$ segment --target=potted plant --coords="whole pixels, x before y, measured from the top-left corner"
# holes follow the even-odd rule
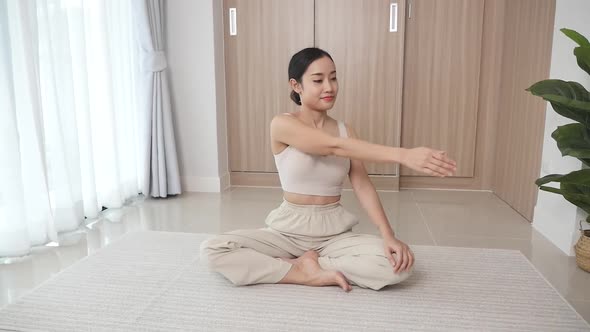
[[[535,83],[528,89],[533,95],[538,96],[551,103],[554,110],[559,114],[576,122],[557,127],[558,128],[551,134],[563,156],[569,156],[577,158],[585,165],[590,167],[590,93],[580,84],[576,82],[553,79],[549,79]],[[590,213],[590,169],[586,168],[581,170],[573,171],[568,174],[551,174],[538,179],[534,182],[543,190],[561,195],[567,200],[587,213]],[[577,59],[577,63],[580,68],[590,75],[590,43],[587,38],[575,31],[566,28],[559,30],[579,45],[573,51]],[[590,272],[590,230],[584,231],[580,220],[581,237],[575,246],[577,264],[586,271]],[[559,183],[559,188],[552,187],[544,185],[551,182]],[[590,215],[586,218],[586,223],[590,223]]]

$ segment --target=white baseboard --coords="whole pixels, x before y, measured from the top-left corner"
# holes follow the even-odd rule
[[[573,246],[576,242],[570,239],[578,234],[572,233],[569,234],[563,230],[555,231],[554,228],[539,222],[533,222],[532,227],[546,239],[554,245],[559,249],[565,254],[569,256],[575,256],[575,252]]]
[[[571,256],[575,255],[573,247],[577,240],[579,232],[579,226],[578,222],[581,218],[581,215],[577,215],[577,208],[573,205],[557,195],[543,191],[539,191],[536,206],[535,205],[532,227],[567,255]]]
[[[203,177],[185,176],[181,177],[181,179],[184,191],[189,192],[221,192],[222,184],[226,176],[225,175],[221,177]],[[229,180],[226,181],[229,183]]]
[[[221,176],[220,179],[220,191],[222,192],[230,188],[231,185],[230,180],[230,174],[231,173],[227,172]]]

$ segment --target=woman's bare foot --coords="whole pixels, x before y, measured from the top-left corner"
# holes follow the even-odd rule
[[[294,265],[287,274],[279,283],[298,284],[312,286],[320,286],[337,285],[347,292],[353,289],[352,288],[342,273],[337,271],[333,271],[323,270],[318,263],[318,253],[314,251],[306,251],[303,255],[296,259],[280,258]]]

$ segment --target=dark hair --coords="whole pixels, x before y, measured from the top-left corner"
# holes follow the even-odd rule
[[[293,55],[289,63],[288,71],[289,79],[294,79],[300,83],[303,75],[308,68],[311,63],[320,58],[327,57],[333,60],[329,53],[321,49],[317,48],[306,48]],[[297,105],[301,105],[301,102],[299,94],[292,90],[290,96],[290,97]]]

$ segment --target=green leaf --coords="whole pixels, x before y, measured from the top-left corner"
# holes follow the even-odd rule
[[[569,156],[577,158],[586,164],[590,164],[590,129],[579,123],[573,123],[562,126],[559,126],[551,135],[553,139],[557,142],[557,145],[563,156]]]
[[[573,171],[568,174],[563,175],[557,174],[551,174],[539,179],[535,181],[536,185],[540,186],[550,182],[558,182],[562,184],[560,189],[573,193],[579,193],[590,194],[590,169],[581,169],[583,170]]]
[[[575,194],[565,193],[564,192],[563,197],[571,203],[588,213],[590,213],[590,195],[580,194]]]
[[[561,185],[561,189],[568,193],[573,194],[589,195],[590,197],[590,186],[586,186],[574,183],[562,183]]]
[[[557,113],[567,118],[571,119],[580,123],[586,127],[590,129],[590,116],[587,112],[575,109],[562,106],[556,103],[551,103],[553,110]]]
[[[557,79],[548,79],[537,82],[526,90],[531,92],[534,95],[543,97],[546,95],[553,95],[562,96],[571,99],[582,101],[590,101],[590,93],[579,83],[571,81],[565,81]]]
[[[566,200],[585,211],[585,212],[590,213],[590,194],[573,193],[566,190],[545,186],[541,186],[540,189],[544,191],[550,192],[562,195]]]
[[[590,112],[590,102],[586,101],[582,101],[568,98],[563,96],[547,94],[542,96],[544,99],[552,103],[556,103],[562,106],[568,107]]]
[[[581,170],[575,171],[565,175],[553,174],[544,177],[537,180],[535,184],[539,185],[541,190],[562,195],[567,200],[576,206],[582,209],[588,213],[590,213],[590,169],[585,169]],[[555,188],[547,186],[542,186],[542,185],[550,182],[560,182],[560,188]]]
[[[590,169],[583,169],[581,170],[573,171],[568,174],[564,175],[560,180],[561,183],[574,184],[580,186],[580,185],[588,187],[590,187]]]
[[[582,46],[590,47],[590,43],[584,36],[577,32],[577,31],[565,28],[563,28],[559,30],[579,45]]]
[[[551,182],[560,182],[561,178],[565,175],[557,174],[551,174],[544,177],[540,178],[535,181],[535,184],[538,186]]]
[[[576,82],[568,82],[561,80],[551,79],[538,82],[527,89],[534,95],[539,96],[549,101],[556,112],[561,115],[581,123],[590,129],[590,110],[586,109],[590,100],[590,93],[580,84]]]
[[[583,47],[579,46],[581,47],[576,47],[574,50],[574,55],[576,56],[577,60],[578,66],[582,69],[587,73],[590,74],[590,47]]]
[[[590,198],[587,197],[580,200],[573,198],[570,197],[572,196],[564,195],[564,198],[577,207],[581,209],[587,213],[590,213]]]

